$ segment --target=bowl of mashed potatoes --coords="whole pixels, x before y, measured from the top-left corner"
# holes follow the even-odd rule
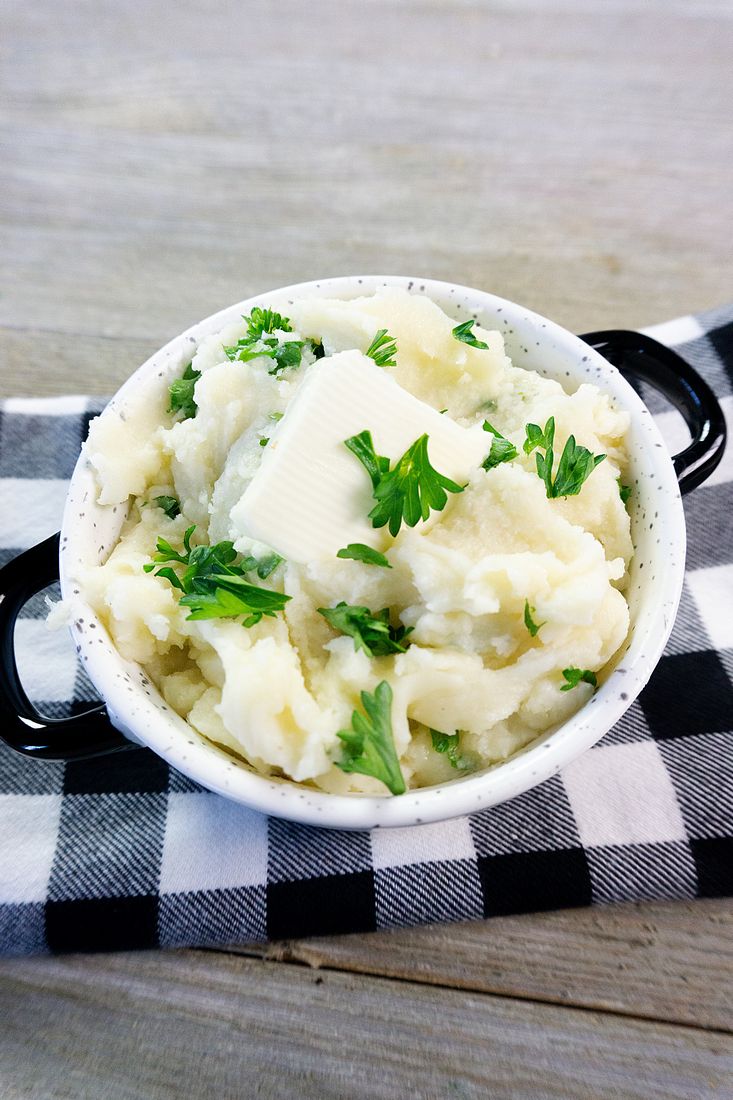
[[[615,368],[581,339],[518,305],[476,290],[413,278],[347,277],[287,287],[237,304],[196,325],[155,354],[122,388],[92,425],[71,482],[61,535],[62,616],[117,729],[208,788],[263,811],[313,824],[355,828],[433,821],[495,804],[535,786],[597,741],[626,710],[648,679],[670,634],[682,586],[686,535],[675,468],[643,403]]]

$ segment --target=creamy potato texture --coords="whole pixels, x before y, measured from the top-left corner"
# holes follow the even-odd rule
[[[86,571],[84,591],[123,657],[140,662],[170,706],[207,738],[244,759],[258,772],[285,776],[333,792],[387,793],[378,779],[339,770],[343,747],[337,731],[348,728],[361,693],[386,680],[393,690],[392,727],[395,747],[408,788],[447,781],[503,760],[576,711],[593,693],[588,682],[562,692],[564,668],[601,671],[626,638],[630,618],[623,592],[632,551],[629,516],[619,494],[618,478],[624,473],[628,417],[591,384],[567,394],[558,383],[514,366],[505,355],[502,336],[475,326],[473,333],[488,349],[460,342],[452,333],[457,323],[426,298],[389,287],[373,296],[347,301],[312,298],[274,305],[289,318],[292,331],[278,334],[281,341],[304,341],[301,365],[269,373],[272,360],[230,361],[224,350],[246,334],[245,320],[203,340],[194,353],[196,415],[184,420],[168,412],[168,388],[185,364],[152,381],[139,415],[122,420],[112,413],[93,422],[86,449],[97,474],[100,503],[130,507],[119,541],[104,564]],[[267,444],[315,360],[313,340],[327,356],[351,349],[365,351],[379,329],[387,329],[397,344],[396,365],[384,368],[406,390],[467,429],[487,420],[517,448],[517,456],[490,469],[476,467],[462,493],[449,494],[445,509],[392,537],[382,528],[372,544],[386,552],[391,569],[334,557],[302,563],[285,560],[260,584],[291,596],[283,611],[247,628],[239,618],[192,621],[169,580],[143,570],[154,554],[158,535],[180,549],[185,529],[196,524],[192,545],[231,540],[239,554],[263,555],[272,549],[249,540],[237,524],[237,504],[261,464]],[[523,453],[526,423],[544,425],[551,415],[556,421],[556,463],[569,434],[593,453],[606,455],[575,496],[548,499],[532,455]],[[317,611],[340,603],[390,610],[393,624],[411,628],[405,652],[370,658]],[[460,758],[436,751],[431,730],[459,736]],[[154,502],[162,493],[179,499],[181,514],[171,520]],[[525,622],[527,604],[539,629],[533,637]]]

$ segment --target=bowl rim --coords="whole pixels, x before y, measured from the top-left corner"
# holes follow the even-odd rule
[[[642,652],[630,662],[622,658],[586,704],[564,723],[503,761],[477,774],[399,795],[332,794],[291,781],[262,776],[207,742],[201,746],[178,734],[192,728],[174,712],[155,703],[142,669],[121,657],[91,607],[75,594],[73,601],[98,628],[95,636],[72,625],[72,633],[89,676],[105,700],[113,724],[134,741],[150,747],[169,764],[208,789],[270,815],[310,825],[347,829],[404,826],[443,820],[495,805],[525,792],[551,776],[601,739],[633,703],[657,664],[672,629],[684,579],[685,529],[680,493],[672,461],[648,409],[615,367],[579,338],[556,323],[508,299],[459,284],[412,276],[352,275],[312,280],[257,294],[225,308],[194,324],[151,355],[119,389],[100,415],[107,415],[134,392],[141,380],[181,356],[184,346],[215,332],[253,306],[315,292],[332,296],[368,294],[383,286],[399,286],[422,293],[444,305],[453,296],[474,302],[474,309],[501,312],[518,326],[521,322],[540,327],[550,347],[567,354],[569,366],[582,360],[593,366],[603,385],[632,414],[647,436],[663,503],[678,552],[662,571],[659,602],[647,631]],[[87,498],[94,481],[83,449],[71,479],[62,523],[60,557],[61,596],[72,598],[74,557],[84,529],[79,527],[79,503]],[[161,710],[169,710],[172,722]]]

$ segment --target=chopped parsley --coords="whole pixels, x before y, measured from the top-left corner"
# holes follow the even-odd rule
[[[183,593],[179,602],[190,610],[189,619],[204,619],[245,616],[243,626],[249,627],[259,622],[263,616],[272,617],[284,608],[290,597],[281,593],[252,584],[245,579],[245,574],[254,571],[264,580],[282,560],[277,554],[260,560],[250,556],[237,563],[238,555],[230,541],[223,541],[213,545],[191,547],[191,539],[196,527],[192,525],[186,530],[183,540],[183,552],[177,550],[161,535],[157,541],[157,548],[152,561],[143,566],[144,571],[167,579],[172,586]],[[186,567],[183,572],[176,571],[171,564],[161,563],[172,563]]]
[[[182,420],[195,417],[198,407],[194,399],[194,390],[196,382],[201,378],[201,371],[193,370],[191,362],[186,367],[181,377],[173,382],[169,388],[169,413],[182,412]]]
[[[617,480],[620,498],[624,506],[627,504],[632,492],[632,486],[622,484],[620,476]]]
[[[482,464],[483,469],[489,470],[504,462],[510,461],[517,457],[518,451],[511,441],[502,436],[486,419],[483,424],[483,430],[491,433],[493,437],[489,454]]]
[[[265,335],[278,331],[291,332],[292,328],[289,319],[283,316],[278,312],[268,308],[254,307],[249,316],[243,317],[247,324],[247,338],[253,341],[260,339]]]
[[[342,601],[332,608],[317,608],[318,611],[334,629],[353,638],[355,650],[363,649],[368,657],[375,657],[405,652],[409,643],[405,644],[405,640],[413,629],[402,626],[396,628],[391,626],[389,608],[385,608],[375,613],[365,606],[349,605]]]
[[[279,371],[300,366],[305,341],[291,340],[282,341],[274,333],[291,333],[292,329],[289,319],[270,309],[254,307],[250,315],[243,317],[247,325],[246,334],[234,346],[224,347],[224,352],[231,361],[247,362],[258,357],[270,358],[274,364],[268,373],[275,376]]]
[[[527,424],[524,451],[528,456],[536,448],[545,449],[545,455],[537,453],[535,457],[538,476],[544,481],[547,498],[565,497],[578,494],[583,484],[600,462],[604,460],[605,454],[595,456],[585,447],[577,445],[573,435],[569,436],[559,461],[556,474],[553,480],[555,418],[550,416],[543,431],[537,424]]]
[[[268,415],[269,419],[275,422],[279,422],[283,418],[284,414],[283,412],[273,412]]]
[[[262,448],[266,447],[269,442],[269,437],[260,437],[259,442],[259,446]]]
[[[388,333],[387,329],[380,329],[376,334],[365,354],[369,357],[373,359],[377,366],[384,367],[391,367],[396,366],[396,361],[395,357],[397,350],[396,341]]]
[[[387,568],[393,568],[384,554],[364,544],[358,543],[350,543],[344,548],[340,549],[337,553],[338,558],[360,561],[364,563]]]
[[[263,616],[274,617],[277,612],[282,610],[290,597],[258,586],[236,578],[212,577],[212,592],[187,595],[181,598],[180,603],[190,609],[189,620],[199,620],[245,616],[242,625],[248,628],[260,622]]]
[[[180,513],[180,503],[176,497],[165,495],[161,495],[154,498],[154,501],[170,519],[175,519]]]
[[[535,612],[535,608],[530,606],[528,600],[525,600],[524,615],[524,623],[528,631],[532,637],[536,636],[538,632],[545,623],[536,623],[533,618],[533,613]]]
[[[240,568],[244,573],[255,571],[260,579],[266,579],[284,560],[281,556],[274,552],[260,559],[250,556],[246,557],[240,564]]]
[[[459,770],[473,770],[474,762],[459,752],[460,731],[450,735],[431,728],[430,732],[433,749],[438,753],[446,755],[452,767]]]
[[[380,681],[373,694],[361,691],[361,700],[365,713],[354,710],[350,729],[338,731],[338,736],[343,743],[343,758],[335,763],[345,773],[357,773],[373,777],[381,781],[394,796],[405,792],[406,787],[395,748],[391,720],[392,690],[387,681]]]
[[[428,435],[424,434],[417,439],[390,470],[388,458],[376,454],[370,432],[366,430],[346,440],[345,444],[363,464],[372,481],[373,496],[377,503],[369,513],[374,527],[378,529],[388,524],[391,535],[396,536],[403,521],[412,528],[421,520],[427,520],[431,510],[441,511],[447,503],[447,493],[461,493],[464,488],[432,468],[428,455]]]
[[[486,342],[479,340],[472,332],[473,327],[476,322],[474,318],[469,320],[452,328],[452,334],[455,339],[468,345],[481,350],[488,350],[489,346]]]
[[[569,691],[577,687],[579,683],[584,682],[589,684],[595,688],[597,685],[597,678],[593,671],[586,669],[583,670],[573,667],[562,670],[563,677],[567,682],[561,686],[561,691]]]

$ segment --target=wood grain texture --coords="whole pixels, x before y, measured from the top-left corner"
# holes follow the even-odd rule
[[[723,227],[731,223],[731,5],[580,3],[343,2],[180,5],[174,15],[162,0],[69,4],[46,0],[7,11],[2,95],[0,221],[3,243],[0,324],[162,342],[213,310],[256,291],[326,274],[375,271],[427,274],[494,290],[579,329],[648,323],[733,298],[730,246]],[[15,381],[27,389],[35,376]]]
[[[3,1096],[9,1100],[89,1097],[158,1100],[187,1097],[386,1098],[502,1097],[568,1100],[595,1098],[681,1100],[722,1097],[733,1078],[733,1039],[715,1032],[624,1019],[586,1011],[518,1003],[509,1000],[403,982],[327,972],[319,974],[294,966],[192,952],[6,962],[0,966],[0,1015],[3,1021]]]
[[[327,937],[239,947],[235,949],[272,960],[298,961],[315,968],[346,970],[542,1002],[580,1006],[648,1019],[669,1021],[733,1032],[733,907],[727,899],[695,902],[653,903],[531,915],[361,935]]]

